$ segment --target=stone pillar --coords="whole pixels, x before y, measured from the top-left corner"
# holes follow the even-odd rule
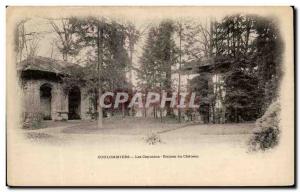
[[[87,119],[91,119],[91,116],[92,115],[88,114],[90,105],[89,96],[87,93],[87,92],[86,88],[81,88],[81,105],[80,103],[81,110],[80,108],[81,113],[80,116],[81,114],[81,119],[85,120]]]
[[[209,104],[209,108],[208,112],[209,118],[208,117],[209,123],[210,123],[214,122],[215,118],[214,120],[215,116],[215,108],[213,107],[216,107],[212,105],[212,103]],[[214,95],[215,93],[214,94],[215,89],[215,85],[214,83],[215,79],[215,76],[213,75],[209,75],[208,82],[208,89],[210,89],[210,92],[211,90]],[[217,100],[213,101],[215,103],[216,101]]]
[[[60,104],[59,91],[57,85],[58,84],[52,84],[51,95],[52,99],[51,97],[51,119],[54,120],[59,120],[59,116],[58,111],[60,111]]]
[[[23,103],[24,111],[24,118],[35,119],[41,118],[39,116],[40,112],[40,89],[39,82],[30,80],[27,80],[23,89],[24,93]]]
[[[52,101],[56,103],[54,105],[55,109],[55,119],[53,120],[68,120],[68,96],[64,91],[62,85],[63,84],[56,84],[55,93],[55,99]]]
[[[60,100],[61,106],[61,111],[62,111],[65,113],[61,116],[63,116],[62,120],[68,120],[68,115],[69,109],[68,105],[69,107],[68,95],[63,89],[62,85],[61,87],[61,102]]]

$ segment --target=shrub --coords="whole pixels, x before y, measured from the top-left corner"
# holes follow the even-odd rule
[[[146,140],[146,144],[147,143],[150,145],[154,145],[162,142],[161,141],[161,140],[158,134],[154,133],[151,133],[151,134],[147,136],[145,140]]]
[[[280,109],[280,105],[278,101],[271,103],[264,115],[256,121],[256,127],[251,138],[249,143],[250,145],[250,149],[254,151],[261,150],[266,150],[274,147],[278,144],[279,140],[280,131],[279,127]]]

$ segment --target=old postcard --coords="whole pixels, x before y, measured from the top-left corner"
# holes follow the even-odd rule
[[[294,44],[293,7],[285,7],[116,7],[21,7],[7,6],[7,33],[6,37],[7,59],[7,185],[12,186],[294,186]]]

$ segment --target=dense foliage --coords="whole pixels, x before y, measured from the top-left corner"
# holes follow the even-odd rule
[[[276,26],[276,22],[271,19],[252,16],[236,15],[226,17],[220,21],[211,24],[211,29],[208,34],[212,42],[208,44],[211,48],[207,55],[214,61],[212,69],[210,70],[211,76],[208,76],[208,79],[216,75],[222,78],[214,79],[213,93],[214,99],[210,99],[210,104],[215,110],[217,102],[221,102],[224,110],[220,112],[213,110],[213,115],[214,122],[218,122],[218,118],[223,118],[227,122],[232,122],[253,121],[262,116],[271,102],[277,98],[278,94],[279,81],[282,73],[280,68],[282,45],[279,32]],[[200,62],[202,61],[196,58]]]
[[[166,90],[170,92],[180,89],[174,87],[172,76],[178,72],[178,64],[197,63],[203,63],[207,62],[211,65],[203,70],[195,71],[199,74],[188,82],[190,90],[196,92],[200,98],[200,107],[198,111],[205,116],[206,122],[216,123],[253,121],[262,116],[271,102],[277,99],[280,78],[282,73],[280,65],[283,46],[275,21],[269,18],[264,18],[251,15],[231,15],[217,21],[212,21],[208,24],[198,23],[194,20],[184,20],[180,21],[170,20],[163,20],[157,25],[152,25],[146,31],[146,37],[139,60],[139,67],[135,69],[137,73],[138,86],[142,91],[157,90]],[[132,90],[132,78],[134,45],[138,42],[141,35],[133,24],[126,24],[103,18],[63,18],[60,23],[56,21],[49,21],[57,35],[57,46],[64,59],[80,54],[85,56],[85,65],[83,69],[75,68],[71,70],[72,75],[64,77],[66,91],[74,84],[84,84],[90,95],[94,95],[94,102],[96,106],[99,93],[99,86],[103,91],[114,90]],[[130,72],[130,77],[125,76]]]
[[[172,67],[176,62],[177,50],[173,35],[175,31],[175,27],[173,21],[167,20],[160,23],[159,26],[150,28],[140,61],[141,66],[140,71],[138,74],[139,80],[139,84],[140,88],[145,89],[150,89],[163,88],[166,90],[172,90],[172,85],[171,81]]]
[[[253,150],[266,150],[271,148],[277,145],[279,141],[279,137],[280,131],[279,127],[280,117],[280,105],[278,101],[276,101],[270,105],[264,115],[256,121],[256,128],[254,132],[254,134],[250,140],[250,149]]]

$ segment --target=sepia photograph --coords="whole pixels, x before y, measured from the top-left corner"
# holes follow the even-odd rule
[[[7,185],[16,186],[294,186],[294,45],[293,7],[179,7],[125,7],[42,7],[8,6],[6,11],[7,87]]]

